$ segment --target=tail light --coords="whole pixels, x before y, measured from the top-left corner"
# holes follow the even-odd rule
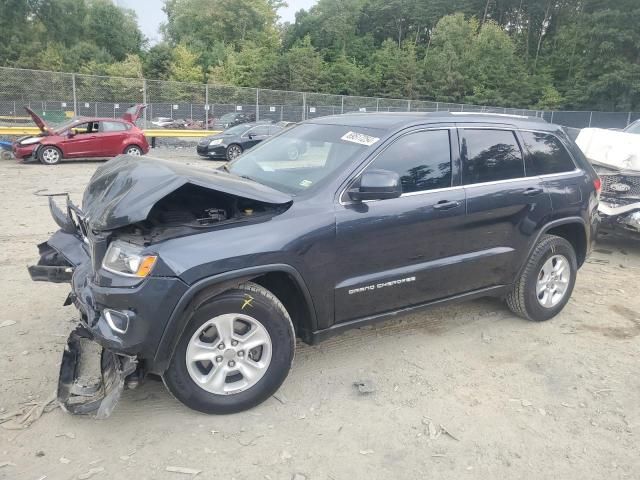
[[[599,198],[600,196],[602,186],[602,182],[600,178],[597,175],[596,177],[593,181],[594,189],[595,187],[597,197]]]

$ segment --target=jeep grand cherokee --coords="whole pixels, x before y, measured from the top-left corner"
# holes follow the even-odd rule
[[[210,413],[237,412],[259,404],[273,394],[285,380],[293,361],[296,336],[311,344],[343,331],[431,305],[486,296],[502,297],[513,312],[531,321],[543,321],[555,316],[565,307],[573,290],[578,268],[585,262],[596,232],[599,180],[586,159],[561,128],[537,119],[494,115],[405,113],[401,114],[351,114],[314,119],[287,129],[216,171],[153,159],[121,156],[98,168],[86,189],[81,210],[67,199],[66,212],[50,201],[52,213],[61,229],[40,246],[41,261],[30,269],[33,280],[72,281],[67,304],[74,303],[80,313],[80,324],[70,337],[62,361],[58,394],[67,411],[108,416],[125,386],[135,386],[145,374],[159,374],[175,397],[191,408]],[[94,384],[82,372],[96,357],[103,381]],[[286,153],[292,145],[305,145],[304,153],[292,161]]]

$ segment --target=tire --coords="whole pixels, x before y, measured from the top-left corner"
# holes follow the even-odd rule
[[[575,250],[571,244],[563,238],[557,236],[544,234],[532,251],[523,271],[506,298],[507,304],[512,312],[531,321],[544,321],[552,318],[562,310],[570,299],[575,283],[577,272],[577,262]]]
[[[127,147],[126,147],[123,153],[126,154],[135,156],[139,156],[143,155],[142,149],[136,145],[131,145]]]
[[[9,160],[13,159],[13,153],[7,150],[3,150],[1,151],[0,152],[0,158],[3,160]]]
[[[295,333],[290,317],[281,302],[269,290],[248,281],[207,301],[194,311],[177,345],[169,366],[163,377],[164,383],[172,394],[181,402],[192,409],[209,414],[229,414],[249,409],[263,402],[276,392],[287,376],[293,360],[295,348]],[[218,325],[225,325],[230,317],[235,329],[232,337],[223,333],[219,334]],[[262,346],[244,352],[243,345],[250,349],[249,340],[254,343],[263,342]],[[238,332],[239,327],[246,328],[248,323],[250,330]],[[245,370],[253,376],[253,380],[244,374]],[[230,338],[236,338],[235,347]],[[220,375],[215,375],[216,370],[220,369]],[[197,358],[208,358],[201,362]],[[254,357],[259,350],[259,358]],[[256,368],[261,363],[264,367]]]
[[[237,144],[232,144],[227,147],[226,153],[226,157],[228,161],[231,161],[236,158],[241,154],[242,154],[243,150],[241,146]]]
[[[42,164],[49,165],[54,165],[59,163],[62,159],[62,152],[57,147],[49,145],[44,145],[38,152],[38,159]]]

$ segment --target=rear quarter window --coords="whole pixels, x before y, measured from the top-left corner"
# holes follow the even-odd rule
[[[520,132],[528,153],[526,160],[526,166],[527,176],[541,175],[568,172],[573,171],[576,167],[571,156],[561,141],[554,135],[546,133],[536,132]]]

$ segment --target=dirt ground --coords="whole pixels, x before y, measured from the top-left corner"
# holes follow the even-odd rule
[[[564,312],[550,322],[534,324],[513,316],[498,300],[482,300],[400,317],[374,327],[352,331],[315,347],[298,344],[293,370],[276,397],[248,412],[226,416],[208,416],[188,410],[169,395],[160,381],[148,381],[136,390],[126,391],[110,419],[102,421],[70,416],[56,408],[22,430],[5,429],[15,422],[0,424],[0,479],[68,479],[97,478],[179,479],[191,476],[166,470],[171,466],[202,471],[197,478],[242,479],[420,479],[430,476],[446,479],[477,478],[526,479],[559,478],[594,479],[640,478],[640,336],[640,244],[613,238],[603,241],[579,274],[573,297]],[[0,418],[49,398],[56,388],[59,362],[66,338],[76,319],[74,307],[62,307],[69,286],[30,282],[25,266],[37,259],[36,244],[47,239],[56,228],[48,213],[46,198],[33,194],[41,189],[51,193],[69,191],[76,203],[98,163],[67,163],[52,167],[4,161],[0,162],[0,276]],[[209,166],[214,164],[197,160],[190,150],[157,149],[153,155]],[[353,382],[368,381],[374,392],[361,395]]]

